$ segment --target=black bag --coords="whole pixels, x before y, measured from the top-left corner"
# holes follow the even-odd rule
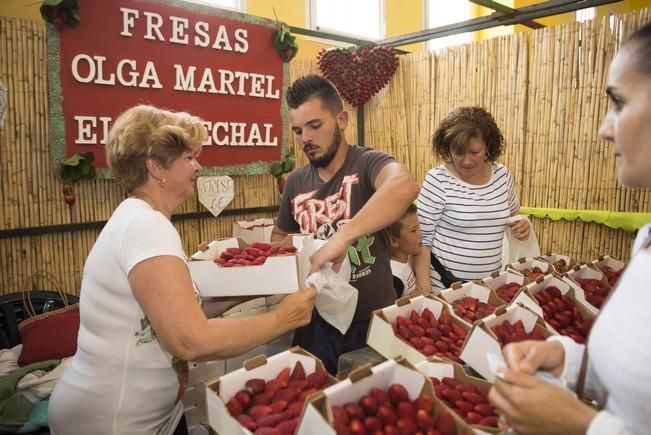
[[[443,266],[435,255],[430,251],[431,264],[434,269],[439,275],[441,277],[441,281],[445,288],[449,288],[454,282],[461,281],[453,275],[453,273]]]

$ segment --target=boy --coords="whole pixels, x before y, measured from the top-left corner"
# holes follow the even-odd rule
[[[417,290],[416,277],[410,261],[412,257],[418,255],[422,252],[421,233],[417,216],[417,209],[412,203],[407,209],[401,218],[390,226],[390,236],[391,258],[390,263],[393,276],[394,286],[398,299],[404,295],[409,295],[413,293]]]

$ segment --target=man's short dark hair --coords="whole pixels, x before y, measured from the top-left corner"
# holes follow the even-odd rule
[[[310,99],[315,97],[320,99],[324,107],[334,115],[337,114],[343,110],[343,105],[342,100],[336,88],[329,80],[317,75],[307,75],[296,80],[287,88],[286,95],[286,100],[290,109],[296,109]]]

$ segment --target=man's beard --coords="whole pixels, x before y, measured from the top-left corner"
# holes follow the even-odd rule
[[[312,158],[308,155],[311,165],[316,168],[320,168],[327,167],[333,159],[336,154],[338,147],[342,140],[342,136],[339,128],[336,128],[331,143],[322,156]]]

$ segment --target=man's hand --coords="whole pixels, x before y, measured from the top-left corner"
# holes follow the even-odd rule
[[[348,251],[348,244],[344,243],[338,235],[337,233],[331,238],[310,257],[311,267],[310,274],[319,271],[326,263],[330,262],[333,264],[332,267],[335,272],[339,271]]]

